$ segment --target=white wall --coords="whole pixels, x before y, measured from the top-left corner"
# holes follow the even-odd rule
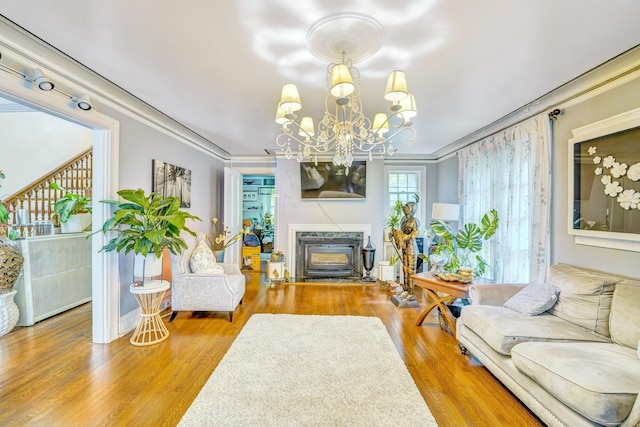
[[[71,159],[81,152],[91,147],[92,143],[92,130],[69,121],[41,112],[10,112],[0,113],[0,145],[4,153],[11,153],[11,157],[3,155],[0,167],[4,172],[6,177],[0,190],[0,196],[4,194],[13,194],[51,171],[63,163]]]
[[[152,191],[152,159],[158,159],[191,170],[192,186],[191,207],[185,210],[201,218],[203,221],[192,221],[188,226],[195,231],[211,233],[211,218],[219,215],[220,210],[218,190],[221,186],[224,163],[204,153],[177,140],[169,135],[106,106],[100,106],[101,112],[120,121],[120,154],[119,189],[134,189],[141,188],[146,192]],[[124,315],[139,306],[128,290],[132,277],[133,261],[131,255],[120,257],[120,314]]]
[[[574,237],[568,234],[568,209],[570,209],[568,201],[568,141],[572,136],[571,130],[612,116],[632,109],[640,107],[640,78],[610,90],[578,104],[565,108],[564,113],[554,123],[553,169],[552,258],[553,263],[562,262],[636,277],[640,277],[640,253],[574,244]],[[640,150],[640,142],[637,143]],[[635,212],[640,215],[640,211]]]
[[[371,224],[372,233],[371,237],[373,243],[376,247],[376,262],[382,260],[383,234],[383,223],[385,215],[384,172],[384,163],[380,160],[375,160],[367,163],[367,191],[365,199],[334,200],[321,201],[317,200],[302,200],[300,186],[300,165],[295,159],[278,158],[275,179],[275,192],[278,197],[278,214],[276,218],[276,250],[282,250],[285,254],[289,253],[288,240],[288,224]]]

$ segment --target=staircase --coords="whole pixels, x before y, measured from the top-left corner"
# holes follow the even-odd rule
[[[4,200],[5,204],[10,205],[9,224],[20,229],[22,236],[28,235],[28,229],[42,221],[52,221],[55,226],[59,226],[58,219],[54,214],[53,205],[57,199],[64,194],[60,191],[51,189],[50,184],[54,181],[68,192],[76,193],[82,196],[91,196],[92,186],[92,148],[89,148],[44,176]]]

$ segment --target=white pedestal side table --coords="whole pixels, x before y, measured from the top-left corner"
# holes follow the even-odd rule
[[[130,344],[138,346],[146,346],[158,343],[168,338],[169,333],[160,316],[160,308],[165,292],[170,286],[169,281],[151,281],[142,286],[135,287],[134,285],[130,285],[130,291],[136,297],[141,309],[141,319],[130,340]]]

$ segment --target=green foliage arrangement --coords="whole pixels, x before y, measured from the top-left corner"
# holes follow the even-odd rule
[[[195,232],[186,227],[186,219],[201,220],[200,218],[180,209],[180,200],[176,197],[163,197],[152,192],[146,195],[142,189],[133,190],[125,189],[116,193],[126,201],[104,200],[100,202],[114,205],[116,209],[111,217],[103,224],[102,231],[105,234],[110,231],[118,232],[117,237],[112,238],[100,251],[133,252],[137,255],[147,256],[149,254],[155,254],[157,258],[161,257],[163,249],[167,247],[173,254],[180,254],[187,246],[179,234],[183,230],[195,236]]]
[[[482,217],[480,225],[473,223],[467,223],[455,234],[448,224],[440,220],[435,220],[431,221],[430,225],[433,232],[439,239],[435,251],[429,256],[436,255],[446,255],[448,260],[443,268],[448,271],[457,271],[459,267],[475,264],[474,271],[474,275],[480,276],[484,274],[488,263],[477,253],[481,251],[483,247],[483,241],[488,239],[495,234],[499,224],[498,212],[493,209]]]
[[[91,201],[91,197],[84,197],[72,192],[68,192],[58,184],[55,182],[50,183],[50,188],[64,192],[63,196],[56,200],[53,205],[54,215],[58,215],[60,223],[66,223],[71,215],[82,213],[92,213]]]

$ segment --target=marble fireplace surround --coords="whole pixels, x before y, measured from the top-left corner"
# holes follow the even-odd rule
[[[362,246],[365,247],[367,237],[371,235],[371,224],[290,224],[288,227],[288,253],[287,255],[288,263],[292,276],[296,274],[296,269],[297,261],[296,256],[297,232],[358,232],[362,233]],[[295,276],[291,278],[295,280]]]

